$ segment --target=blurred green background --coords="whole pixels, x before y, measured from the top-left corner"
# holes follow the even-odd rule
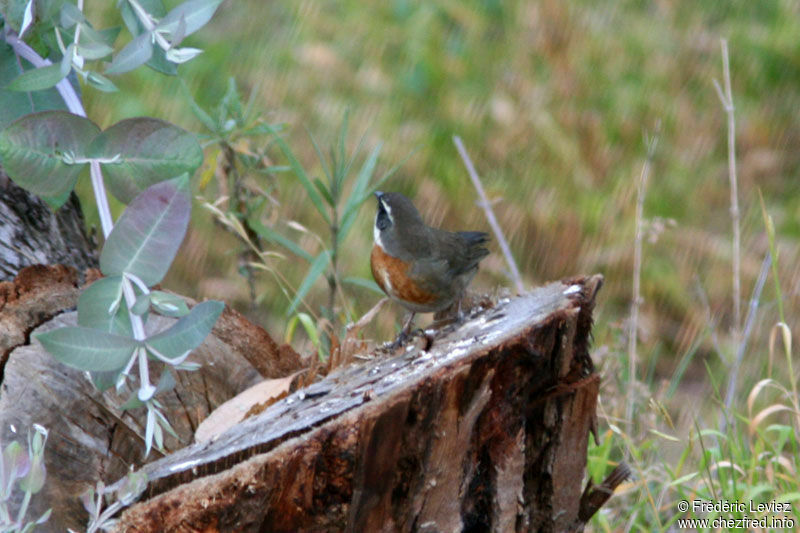
[[[206,52],[178,70],[199,105],[210,108],[222,98],[231,76],[268,123],[284,123],[287,141],[311,175],[323,175],[308,132],[326,146],[335,141],[344,113],[349,110],[352,145],[365,130],[367,149],[384,142],[378,174],[412,154],[383,188],[408,193],[430,223],[449,229],[489,229],[451,137],[461,135],[476,165],[528,287],[582,273],[600,272],[607,278],[596,309],[595,358],[604,373],[603,412],[609,422],[621,416],[620,401],[635,385],[626,374],[627,327],[631,301],[637,184],[646,155],[645,134],[659,136],[644,203],[645,226],[639,340],[641,396],[657,395],[680,428],[691,427],[695,419],[715,427],[720,410],[712,398],[715,382],[725,384],[732,359],[732,254],[726,116],[712,82],[722,79],[721,37],[728,39],[736,123],[736,143],[742,235],[742,294],[744,311],[768,248],[758,191],[775,223],[780,253],[779,275],[789,328],[795,329],[800,283],[797,243],[800,236],[800,4],[794,1],[518,1],[357,1],[225,1],[211,23],[187,42]],[[251,306],[247,282],[239,273],[241,244],[213,222],[208,212],[195,208],[193,225],[165,287],[199,298],[221,298],[244,311],[279,338],[284,334],[288,301],[268,275],[258,279],[258,306]],[[127,116],[146,115],[167,119],[191,131],[203,131],[181,91],[181,81],[142,69],[114,80],[122,90],[112,96],[85,89],[88,114],[103,128]],[[285,223],[293,220],[320,234],[326,233],[301,187],[289,172],[251,180],[272,198],[267,223],[314,255],[321,249],[313,234],[293,232]],[[750,387],[764,374],[769,330],[778,318],[772,280],[763,293],[740,379],[739,407]],[[344,275],[368,277],[374,203],[367,201],[348,240],[340,265]],[[500,251],[495,244],[472,287],[488,291],[510,284]],[[403,311],[389,306],[367,332],[369,338],[389,340]],[[274,263],[295,287],[303,279],[308,265],[289,256]],[[348,288],[347,295],[359,316],[380,298],[368,289]],[[321,278],[307,299],[314,309],[326,303],[327,285]],[[213,149],[208,149],[206,175],[218,174]],[[197,186],[197,193],[213,201],[220,190]],[[92,212],[90,191],[84,188],[84,206]],[[271,149],[276,164],[286,164],[281,154]]]
[[[783,283],[792,301],[797,295],[796,241],[800,235],[799,152],[800,19],[796,2],[589,2],[534,1],[396,2],[225,2],[211,23],[187,43],[206,52],[179,70],[199,105],[210,108],[220,100],[232,75],[246,100],[252,94],[266,122],[286,124],[289,143],[311,175],[322,175],[308,131],[325,147],[334,141],[345,110],[350,110],[352,144],[366,130],[368,148],[383,140],[379,172],[397,164],[416,149],[384,188],[409,193],[430,222],[451,229],[488,228],[451,137],[460,134],[474,160],[528,286],[576,274],[600,272],[606,276],[595,335],[599,343],[613,343],[630,305],[636,187],[647,150],[642,135],[660,133],[643,211],[649,228],[643,262],[642,354],[664,371],[710,325],[697,291],[704,292],[721,332],[729,328],[731,301],[731,239],[725,115],[711,80],[722,80],[720,37],[729,39],[737,128],[737,151],[743,239],[743,297],[748,297],[767,247],[756,190],[761,189],[781,241]],[[238,243],[210,224],[208,214],[198,209],[189,238],[168,285],[197,297],[220,297],[246,308],[248,296],[245,280],[236,274]],[[88,113],[102,128],[129,116],[149,115],[170,120],[192,131],[203,131],[182,94],[179,80],[141,69],[115,80],[123,90],[111,96],[86,89]],[[278,223],[291,219],[323,232],[301,187],[286,173],[257,184],[279,201]],[[373,205],[368,201],[349,240],[342,272],[367,277]],[[279,335],[287,301],[267,279],[258,289],[264,296],[261,317]],[[501,255],[494,252],[474,286],[485,289],[508,283]],[[368,310],[378,295],[355,292],[358,310]],[[305,273],[288,262],[284,267],[297,284]],[[288,232],[311,251],[315,252],[313,238]]]

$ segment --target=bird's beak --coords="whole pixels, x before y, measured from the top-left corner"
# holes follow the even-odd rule
[[[376,198],[380,201],[380,200],[384,194],[382,191],[375,191],[374,194]]]

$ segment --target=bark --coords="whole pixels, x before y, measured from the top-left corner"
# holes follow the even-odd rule
[[[94,246],[86,235],[83,217],[79,202],[74,192],[63,206],[55,212],[42,200],[14,184],[0,167],[0,281],[8,281],[14,278],[23,267],[36,264],[62,264],[76,268],[79,273],[91,267],[97,267],[98,261]]]
[[[603,278],[597,276],[554,283],[480,313],[459,327],[445,330],[396,355],[377,355],[371,362],[340,368],[318,382],[287,397],[208,443],[191,445],[142,468],[149,480],[143,501],[123,512],[116,532],[195,531],[295,532],[300,531],[581,531],[592,502],[581,502],[589,434],[594,430],[598,382],[588,351],[594,299]]]

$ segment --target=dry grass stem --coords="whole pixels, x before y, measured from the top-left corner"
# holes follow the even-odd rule
[[[738,346],[736,356],[731,369],[725,399],[726,412],[731,412],[732,403],[735,396],[739,372],[744,356],[749,338],[751,334],[761,296],[771,264],[771,256],[768,252],[762,263],[761,269],[751,298],[745,324],[742,341]],[[721,419],[721,427],[720,431],[724,433],[727,418],[724,415]]]
[[[733,281],[733,321],[731,329],[735,346],[737,351],[742,340],[741,335],[741,299],[740,248],[740,213],[738,201],[738,190],[735,145],[735,111],[732,94],[727,39],[721,39],[724,92],[717,80],[713,80],[716,91],[727,115],[728,170],[730,186],[730,209],[733,232],[732,255]]]
[[[480,199],[479,205],[485,210],[486,217],[502,251],[510,270],[511,278],[518,293],[524,293],[524,288],[520,274],[507,241],[499,224],[497,221],[490,203],[486,195],[479,177],[460,137],[458,136],[453,136],[453,141],[464,163],[473,184],[476,189]]]
[[[646,136],[647,154],[641,172],[637,190],[637,199],[635,220],[636,224],[634,251],[633,280],[630,328],[628,339],[629,373],[629,382],[626,412],[626,420],[632,424],[635,399],[634,386],[636,379],[638,318],[641,299],[642,242],[645,233],[643,211],[646,188],[658,139],[657,135],[652,137]]]

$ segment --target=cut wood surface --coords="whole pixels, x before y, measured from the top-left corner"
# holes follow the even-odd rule
[[[457,328],[449,328],[393,355],[378,355],[374,360],[338,369],[319,382],[286,397],[209,442],[189,446],[142,468],[150,480],[141,502],[124,511],[115,531],[135,532],[178,531],[366,531],[561,531],[582,529],[581,498],[589,434],[594,430],[598,382],[588,351],[594,300],[603,278],[596,276],[553,283],[479,313]]]

